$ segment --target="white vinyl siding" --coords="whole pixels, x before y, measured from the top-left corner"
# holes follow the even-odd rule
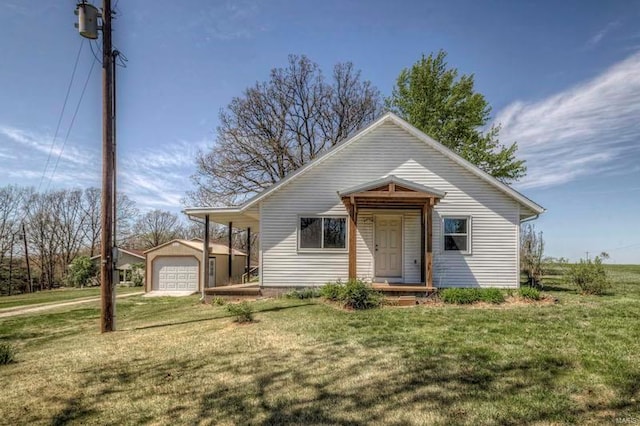
[[[348,253],[299,253],[297,249],[298,218],[301,211],[324,215],[347,215],[346,209],[337,195],[337,191],[381,178],[391,174],[447,193],[433,211],[434,286],[517,287],[517,228],[519,224],[519,208],[516,201],[391,122],[387,122],[311,168],[262,200],[261,213],[262,282],[264,286],[311,286],[348,277]],[[443,253],[441,215],[473,217],[472,255]],[[418,211],[405,222],[405,251],[404,266],[405,282],[420,282],[420,258],[415,259],[409,254],[420,246],[420,218]],[[364,223],[369,215],[361,211],[358,216],[357,245],[357,276],[365,277],[373,275],[373,261],[360,254],[367,249],[367,239],[373,237],[373,223]]]

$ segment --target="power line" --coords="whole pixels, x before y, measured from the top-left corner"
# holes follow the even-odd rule
[[[90,69],[86,79],[79,99],[71,121],[64,140],[56,161],[55,166],[52,173],[47,186],[47,192],[55,175],[60,159],[65,147],[74,124],[77,115],[89,81],[96,62],[97,61],[92,61]]]
[[[55,146],[55,142],[59,131],[66,107],[66,106],[74,79],[77,67],[84,42],[84,39],[82,39],[80,44],[70,80],[68,86],[62,108],[59,117],[46,162],[38,187],[38,192],[39,192],[48,168],[53,150]]]
[[[96,53],[93,48],[93,44],[91,40],[90,39],[89,43],[91,51],[96,61],[102,65],[102,61]],[[97,49],[99,54],[101,54],[102,53],[97,45],[96,48]]]

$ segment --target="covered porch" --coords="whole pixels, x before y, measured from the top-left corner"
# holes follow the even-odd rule
[[[358,269],[358,232],[359,214],[375,215],[372,243],[364,254],[361,248],[360,253],[373,258],[372,281],[373,287],[384,292],[415,293],[424,291],[429,292],[434,290],[433,281],[433,208],[446,194],[445,192],[396,177],[393,175],[340,191],[338,194],[348,213],[348,273],[351,280],[363,275]],[[419,274],[410,279],[404,267],[411,253],[405,253],[402,242],[398,243],[393,235],[399,229],[404,234],[407,230],[401,216],[395,216],[393,212],[408,212],[419,213]]]
[[[188,216],[201,222],[204,228],[202,249],[204,261],[201,266],[201,287],[204,294],[233,294],[236,289],[242,293],[253,294],[259,291],[259,282],[251,282],[259,266],[255,265],[255,258],[252,254],[252,239],[259,231],[260,222],[258,209],[251,209],[243,210],[239,208],[194,208],[184,210]],[[226,237],[229,255],[227,259],[228,282],[223,285],[217,285],[212,277],[215,263],[211,261],[208,248],[211,241],[211,231],[215,224],[226,226]],[[238,232],[244,232],[245,243],[246,259],[233,256],[233,247],[234,235]],[[240,259],[244,264],[244,272],[239,280],[232,276],[232,272],[240,267],[236,264]]]

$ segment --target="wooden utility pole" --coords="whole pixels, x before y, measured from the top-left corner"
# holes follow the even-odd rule
[[[33,292],[31,276],[30,263],[28,250],[27,237],[25,226],[23,221],[22,223],[22,233],[24,244],[24,251],[26,262],[27,271],[28,283],[29,293]]]
[[[115,156],[113,134],[113,70],[112,63],[113,59],[111,32],[111,0],[103,0],[102,20],[103,50],[102,64],[103,70],[103,160],[102,187],[101,214],[101,299],[102,303],[101,332],[110,332],[115,330],[113,271],[113,214],[114,160]]]
[[[12,294],[12,282],[13,278],[12,274],[13,270],[13,257],[14,243],[15,233],[12,233],[11,238],[10,254],[9,263],[9,283],[8,281],[9,287],[9,296],[13,295]]]

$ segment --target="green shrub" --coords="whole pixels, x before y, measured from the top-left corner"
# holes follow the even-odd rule
[[[535,288],[531,287],[521,287],[519,290],[519,296],[524,299],[533,300],[540,300],[541,296],[541,294],[539,290]]]
[[[480,290],[475,288],[447,288],[442,290],[439,294],[441,299],[446,303],[453,304],[471,304],[476,302],[480,300]]]
[[[145,268],[145,264],[141,262],[140,263],[136,263],[132,265],[132,282],[134,286],[143,286],[144,284]]]
[[[480,289],[480,300],[489,303],[495,304],[499,304],[504,303],[505,299],[504,295],[500,289],[494,288],[489,288],[485,289]]]
[[[238,304],[229,304],[225,307],[230,314],[236,316],[234,321],[240,323],[251,322],[254,320],[253,313],[253,309],[251,305],[247,302],[243,302]]]
[[[566,279],[571,283],[577,286],[583,294],[603,295],[611,286],[600,257],[596,257],[593,261],[589,260],[580,260],[578,264],[569,265],[566,275]]]
[[[78,256],[72,260],[67,272],[65,279],[68,285],[81,288],[89,284],[91,278],[96,276],[97,272],[96,266],[89,256]]]
[[[471,304],[479,301],[483,301],[488,303],[499,304],[505,301],[504,293],[500,289],[492,288],[483,289],[475,288],[446,288],[439,293],[440,297],[445,303],[454,304]]]
[[[345,306],[356,310],[374,308],[378,307],[382,304],[383,298],[382,294],[374,289],[362,280],[356,279],[347,282],[342,290],[341,300]]]
[[[226,300],[222,297],[220,296],[216,296],[211,299],[211,305],[214,306],[222,306],[226,304]]]
[[[344,285],[341,281],[331,283],[327,283],[320,288],[320,295],[325,298],[329,300],[336,301],[340,300]]]
[[[346,307],[358,310],[374,308],[381,306],[383,299],[383,294],[375,290],[370,285],[359,279],[354,279],[344,283],[340,281],[333,283],[326,283],[320,290],[321,296],[334,301],[340,301]]]
[[[12,345],[3,341],[0,345],[0,365],[4,365],[14,362],[15,350]]]
[[[320,297],[320,293],[318,289],[314,288],[305,288],[300,290],[292,290],[284,294],[284,297],[288,299],[309,299],[313,298]]]

